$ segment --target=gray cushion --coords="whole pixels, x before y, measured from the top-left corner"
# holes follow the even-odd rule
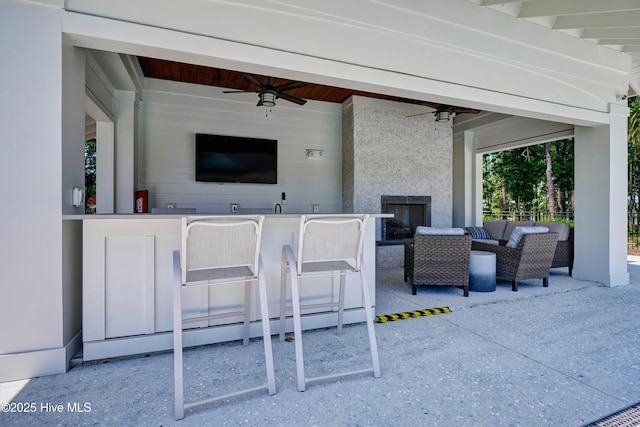
[[[534,226],[534,221],[508,221],[507,225],[506,225],[502,239],[505,240],[509,240],[510,237],[515,227],[525,227]]]
[[[503,239],[505,229],[507,222],[506,220],[489,220],[484,222],[484,229],[488,231],[492,239],[497,240]]]
[[[545,234],[549,232],[549,230],[547,227],[537,226],[530,226],[524,227],[520,226],[516,226],[513,230],[509,239],[505,246],[507,247],[514,248],[518,246],[523,235],[530,234]]]
[[[472,239],[478,240],[481,239],[490,239],[492,238],[490,233],[482,227],[473,227],[469,226],[471,227],[465,227],[465,230],[471,235]]]
[[[558,241],[564,241],[568,240],[571,228],[569,224],[565,222],[541,222],[539,221],[534,224],[537,226],[543,226],[548,228],[550,233],[558,233]]]
[[[417,226],[415,234],[418,235],[464,235],[466,231],[462,228],[443,228],[433,227]]]
[[[475,242],[485,243],[495,245],[499,245],[499,241],[498,240],[488,239],[474,239]]]

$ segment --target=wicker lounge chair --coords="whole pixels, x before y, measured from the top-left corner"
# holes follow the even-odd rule
[[[442,285],[463,287],[464,296],[468,298],[469,290],[469,265],[471,245],[471,235],[415,235],[414,242],[405,242],[405,281],[412,280],[412,294],[416,296],[417,286],[422,285]]]
[[[547,233],[543,234],[530,234],[522,236],[518,246],[514,248],[476,241],[472,242],[472,249],[496,253],[496,277],[512,281],[512,291],[518,291],[518,281],[537,278],[542,278],[544,288],[549,285],[549,273],[552,266],[557,240],[557,233]]]

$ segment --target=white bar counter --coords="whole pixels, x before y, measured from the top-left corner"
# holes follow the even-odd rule
[[[180,249],[182,215],[148,214],[115,215],[67,215],[63,220],[83,220],[83,360],[92,360],[145,353],[172,349],[172,251]],[[265,269],[272,334],[279,334],[277,318],[279,310],[281,251],[284,244],[289,244],[297,252],[300,214],[266,214],[260,251]],[[184,290],[183,311],[185,318],[214,313],[216,309],[222,308],[226,311],[238,310],[243,302],[243,286],[219,285]],[[239,318],[192,325],[184,334],[185,346],[199,345],[237,340],[242,338],[242,325]],[[339,279],[327,276],[307,279],[301,285],[301,295],[305,303],[320,303],[338,299]],[[369,283],[372,302],[375,307],[375,218],[392,216],[378,213],[367,220],[363,252],[363,267]],[[347,284],[344,323],[365,322],[361,291],[357,285],[358,275],[347,275]],[[336,325],[337,312],[307,312],[303,319],[303,329],[312,329]],[[255,282],[251,305],[252,320],[259,319],[259,306]],[[254,321],[250,333],[252,337],[261,335],[261,325]],[[286,326],[288,332],[293,331],[292,323],[289,319]],[[213,216],[193,214],[188,217]]]

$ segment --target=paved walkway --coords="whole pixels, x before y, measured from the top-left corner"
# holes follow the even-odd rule
[[[569,278],[564,268],[552,273],[549,288],[543,288],[540,281],[523,282],[515,294],[508,283],[499,283],[495,293],[472,293],[465,299],[457,288],[424,287],[413,297],[400,269],[380,269],[377,278],[377,314],[446,306],[453,312],[375,325],[383,377],[374,379],[368,375],[310,385],[304,393],[296,392],[294,344],[273,339],[278,393],[271,397],[263,393],[229,402],[188,411],[185,419],[176,423],[173,418],[173,388],[172,353],[166,353],[77,366],[65,374],[0,384],[0,402],[35,405],[35,413],[0,413],[0,426],[66,425],[161,426],[408,426],[581,426],[640,399],[640,258],[629,257],[632,285],[614,288]],[[217,391],[262,383],[262,345],[254,340],[248,348],[238,343],[217,344],[185,351],[187,397],[194,401]],[[305,332],[305,355],[310,377],[322,371],[340,369],[345,364],[368,363],[366,328],[360,324],[345,327],[344,335],[338,337],[330,330]]]

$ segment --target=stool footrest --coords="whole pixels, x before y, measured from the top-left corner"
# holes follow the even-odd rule
[[[265,383],[263,385],[239,391],[211,398],[201,400],[196,402],[186,403],[184,405],[184,410],[199,406],[220,401],[253,393],[263,390],[269,390],[269,386]],[[272,392],[268,394],[273,394]]]
[[[331,379],[357,375],[364,374],[375,373],[373,366],[371,368],[341,373],[333,374],[329,374],[329,375],[310,378],[305,378],[305,384]]]

